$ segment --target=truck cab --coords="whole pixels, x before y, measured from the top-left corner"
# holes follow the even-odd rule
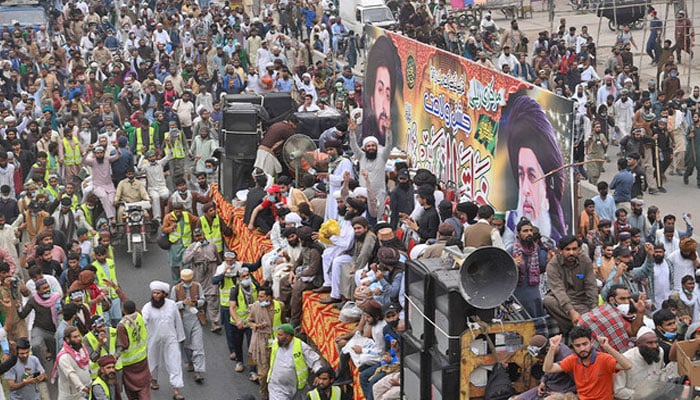
[[[340,15],[344,23],[349,30],[353,30],[357,34],[362,34],[363,28],[366,24],[383,28],[389,28],[396,23],[395,19],[390,9],[383,0],[349,0],[340,2]]]
[[[50,24],[49,16],[46,7],[37,0],[9,0],[0,3],[0,31],[11,31],[15,30],[14,25],[17,21],[22,29],[30,29],[37,31],[41,25],[46,26],[49,30]]]

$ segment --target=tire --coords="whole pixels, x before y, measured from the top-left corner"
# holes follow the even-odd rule
[[[142,263],[143,249],[143,244],[141,243],[135,243],[133,244],[132,253],[132,262],[135,268],[141,268]]]
[[[615,32],[617,31],[617,27],[616,27],[614,22],[613,20],[609,20],[608,23],[608,27],[611,31]]]

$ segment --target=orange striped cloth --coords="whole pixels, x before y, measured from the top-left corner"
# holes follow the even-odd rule
[[[350,332],[356,325],[339,322],[339,311],[331,305],[320,304],[321,295],[306,291],[303,297],[302,329],[317,346],[323,356],[333,367],[337,368],[339,360],[339,354],[334,339],[342,334]],[[238,254],[238,259],[244,262],[255,262],[264,254],[272,249],[271,241],[259,232],[250,232],[243,220],[244,216],[244,208],[234,206],[224,199],[223,195],[218,191],[218,185],[212,185],[212,198],[216,205],[218,215],[233,231],[233,236],[225,238],[227,246]],[[359,382],[359,372],[350,362],[353,378],[354,400],[365,400]],[[258,281],[262,280],[262,267],[252,274]]]
[[[331,305],[324,305],[319,302],[323,295],[307,291],[303,295],[302,311],[302,329],[316,345],[321,353],[334,369],[337,369],[339,361],[339,353],[335,342],[335,338],[351,331],[355,328],[356,323],[344,323],[339,320],[339,311]],[[353,376],[353,384],[354,400],[364,400],[364,396],[359,383],[359,372],[352,362],[350,362],[351,371]]]

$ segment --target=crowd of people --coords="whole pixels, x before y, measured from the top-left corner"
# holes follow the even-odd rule
[[[535,336],[530,345],[546,372],[540,385],[519,398],[577,392],[580,399],[632,398],[640,383],[674,378],[677,341],[697,334],[700,292],[696,288],[697,248],[689,216],[683,215],[686,231],[676,229],[676,217],[644,203],[643,193],[664,192],[665,171],[687,180],[697,168],[695,134],[700,134],[700,87],[685,93],[678,75],[682,54],[692,52],[692,25],[682,10],[676,15],[674,40],[662,40],[663,25],[651,12],[653,35],[646,47],[660,73],[643,89],[629,47],[637,46],[628,27],[621,31],[604,66],[586,26],[578,33],[562,19],[559,30],[529,41],[514,21],[502,32],[487,12],[478,26],[461,33],[444,2],[391,2],[402,33],[576,100],[574,161],[588,161],[577,171],[598,187],[600,195],[586,201],[573,237],[520,212],[517,220],[484,204],[447,201],[432,171],[416,170],[402,160],[386,170],[393,139],[386,120],[368,135],[349,114],[357,107],[391,105],[391,94],[372,82],[368,94],[353,72],[363,40],[321,1],[227,6],[204,2],[53,2],[51,24],[35,30],[18,23],[2,34],[0,83],[0,289],[3,361],[1,367],[12,399],[47,400],[55,381],[59,399],[149,399],[151,391],[160,389],[159,371],[165,370],[174,399],[183,399],[184,369],[196,384],[204,384],[206,375],[203,328],[224,336],[232,370],[259,384],[261,399],[347,399],[353,362],[365,399],[400,399],[401,333],[405,331],[404,275],[408,259],[440,257],[445,246],[502,248],[511,254],[520,273],[515,296],[532,318],[552,318],[566,338]],[[211,193],[223,167],[217,143],[223,117],[223,94],[290,92],[298,112],[340,117],[342,121],[322,134],[318,144],[329,163],[327,170],[292,177],[279,160],[281,145],[298,130],[296,116],[270,125],[261,140],[244,206],[247,230],[270,237],[271,249],[257,260],[243,260],[225,243],[237,233],[219,214]],[[113,237],[123,233],[122,211],[134,203],[144,208],[160,232],[159,246],[167,251],[170,279],[150,282],[151,301],[138,306],[119,284]],[[323,295],[320,303],[342,307],[341,318],[358,324],[353,331],[336,339],[341,365],[334,371],[318,352],[301,339],[302,295],[309,290]],[[610,145],[619,147],[618,173],[609,184],[600,180]],[[595,364],[604,378],[591,383],[575,358],[587,366]],[[501,52],[488,43],[501,32]]]

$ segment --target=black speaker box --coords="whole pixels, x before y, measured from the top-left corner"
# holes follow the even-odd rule
[[[292,98],[290,93],[269,93],[264,95],[263,105],[267,112],[271,120],[277,120],[282,117],[284,117],[294,112],[297,108],[296,102]]]
[[[229,107],[233,106],[236,103],[241,103],[254,104],[261,105],[263,101],[263,97],[261,95],[244,93],[246,94],[240,94],[224,95],[224,110]]]
[[[462,295],[460,288],[460,273],[458,269],[440,269],[432,272],[433,282],[433,293],[435,304],[433,318],[436,326],[440,327],[443,332],[435,329],[434,334],[435,338],[434,347],[435,351],[446,358],[451,363],[458,362],[460,358],[460,336],[467,328],[469,317],[476,315],[483,321],[489,323],[494,317],[494,309],[484,310],[478,309],[468,304]]]
[[[295,113],[299,121],[296,129],[297,133],[302,133],[312,138],[316,142],[317,142],[321,134],[326,130],[335,126],[347,118],[343,115],[337,116],[329,116],[319,117],[314,114],[316,113]]]
[[[451,400],[459,398],[460,388],[460,361],[450,362],[447,358],[436,352],[431,350],[429,354],[430,363],[425,365],[425,369],[429,370],[429,379],[427,383],[429,387],[429,395],[425,399],[440,400]]]
[[[231,131],[223,130],[220,136],[221,145],[225,150],[226,157],[234,159],[244,160],[255,160],[257,149],[259,136],[257,131]]]
[[[430,360],[430,356],[427,352],[423,352],[419,349],[420,343],[408,333],[402,335],[401,379],[402,391],[405,400],[418,400],[429,399],[430,381],[430,369],[423,366],[429,366]]]
[[[421,259],[408,261],[405,276],[405,291],[406,295],[410,300],[405,302],[406,310],[405,314],[408,325],[408,331],[415,339],[419,341],[418,346],[420,350],[425,351],[433,344],[435,335],[434,328],[427,318],[434,319],[435,298],[433,290],[431,271],[441,268],[439,259]]]
[[[223,158],[220,166],[221,174],[221,192],[226,200],[230,201],[234,196],[237,191],[250,188],[253,183],[251,174],[252,175],[254,159],[236,159],[226,156],[228,157]]]
[[[239,104],[247,107],[233,107],[223,112],[223,120],[222,129],[226,131],[251,132],[256,132],[258,128],[258,111],[253,106],[246,104]]]

